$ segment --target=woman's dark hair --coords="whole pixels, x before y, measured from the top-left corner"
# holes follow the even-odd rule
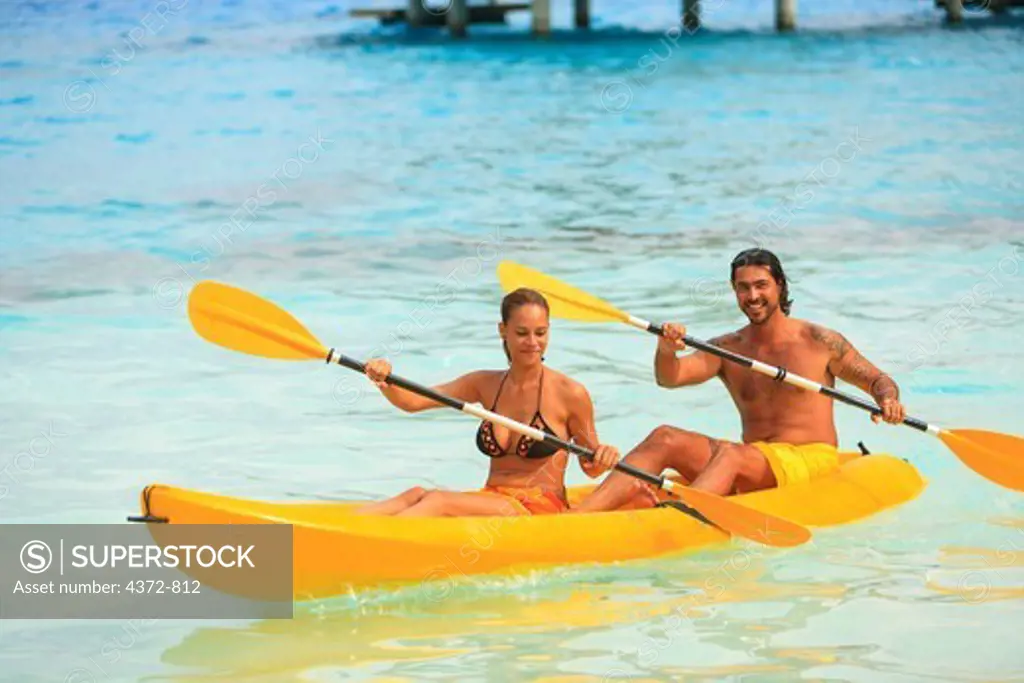
[[[731,264],[731,271],[730,280],[734,283],[736,270],[745,266],[765,266],[769,268],[773,278],[780,287],[780,307],[785,314],[789,316],[793,301],[789,298],[788,281],[781,264],[776,255],[766,249],[758,248],[752,248],[741,252],[734,258]]]
[[[550,311],[548,303],[544,296],[535,290],[527,288],[519,288],[507,294],[503,299],[501,305],[501,314],[502,322],[507,324],[513,312],[517,309],[526,305],[537,305],[542,307],[548,315]],[[502,344],[506,356],[510,361],[511,357],[506,343],[503,339]]]

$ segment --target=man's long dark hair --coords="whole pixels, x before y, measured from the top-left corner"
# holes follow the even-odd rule
[[[752,248],[740,252],[733,260],[731,264],[731,282],[735,283],[735,274],[738,268],[746,266],[764,266],[768,267],[774,279],[780,288],[780,307],[784,314],[789,315],[793,303],[789,296],[788,282],[780,261],[776,255],[766,249],[758,248]]]

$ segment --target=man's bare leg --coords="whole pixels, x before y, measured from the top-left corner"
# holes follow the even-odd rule
[[[712,458],[711,441],[705,436],[663,424],[654,430],[624,458],[623,462],[657,476],[667,467],[673,468],[689,481],[694,481]],[[650,486],[633,477],[617,470],[610,473],[595,491],[573,508],[574,512],[589,512],[615,510],[632,503],[639,505],[644,498],[648,501],[645,507],[653,504]]]
[[[734,493],[742,493],[769,488],[776,486],[776,479],[765,456],[755,447],[710,439],[712,455],[706,467],[692,483],[691,487],[724,496]]]
[[[695,488],[722,495],[747,492],[776,486],[775,478],[764,455],[752,446],[714,439],[702,434],[664,425],[657,428],[624,458],[624,462],[655,475],[660,475],[666,467],[675,469]],[[649,507],[655,503],[648,485],[627,474],[613,471],[597,489],[574,508],[574,512],[593,512],[619,509],[623,507]]]

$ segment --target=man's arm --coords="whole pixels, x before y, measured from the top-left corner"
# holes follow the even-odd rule
[[[655,355],[654,367],[656,381],[659,386],[670,388],[699,384],[718,376],[723,362],[719,356],[701,351],[680,358],[676,358],[676,351],[685,347],[680,339],[685,333],[685,328],[677,335],[675,330],[668,323],[665,327],[670,338],[660,338]],[[729,337],[714,338],[710,343],[718,345]]]
[[[810,325],[811,337],[826,348],[830,354],[829,370],[835,376],[857,387],[870,395],[883,410],[883,418],[888,422],[898,423],[904,421],[905,411],[899,400],[899,388],[896,382],[864,357],[842,334],[817,325]]]

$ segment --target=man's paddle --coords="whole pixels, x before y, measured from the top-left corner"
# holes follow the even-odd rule
[[[365,374],[365,365],[323,345],[299,322],[274,304],[244,290],[205,280],[196,285],[189,296],[188,313],[196,333],[210,342],[240,352],[271,358],[290,360],[320,360],[340,365]],[[617,463],[617,469],[673,494],[724,531],[772,546],[787,547],[801,544],[810,539],[810,532],[803,526],[744,506],[715,495],[686,487],[660,476],[656,476],[623,463]],[[444,395],[391,373],[385,381],[452,408],[498,424],[539,441],[544,441],[586,458],[594,458],[594,452],[577,444],[565,442],[542,431],[489,411],[478,404],[471,404]]]
[[[912,417],[905,417],[903,424],[938,437],[967,466],[982,476],[1002,486],[1024,492],[1024,439],[1018,436],[977,429],[944,429]],[[596,297],[543,273],[517,263],[502,261],[498,267],[498,277],[503,290],[510,291],[522,287],[534,289],[546,297],[553,317],[588,322],[621,322],[656,335],[662,335],[662,326],[631,315]],[[754,371],[807,390],[821,393],[876,415],[882,415],[881,408],[867,401],[775,367],[717,347],[685,334],[682,340],[688,345],[749,368]]]

